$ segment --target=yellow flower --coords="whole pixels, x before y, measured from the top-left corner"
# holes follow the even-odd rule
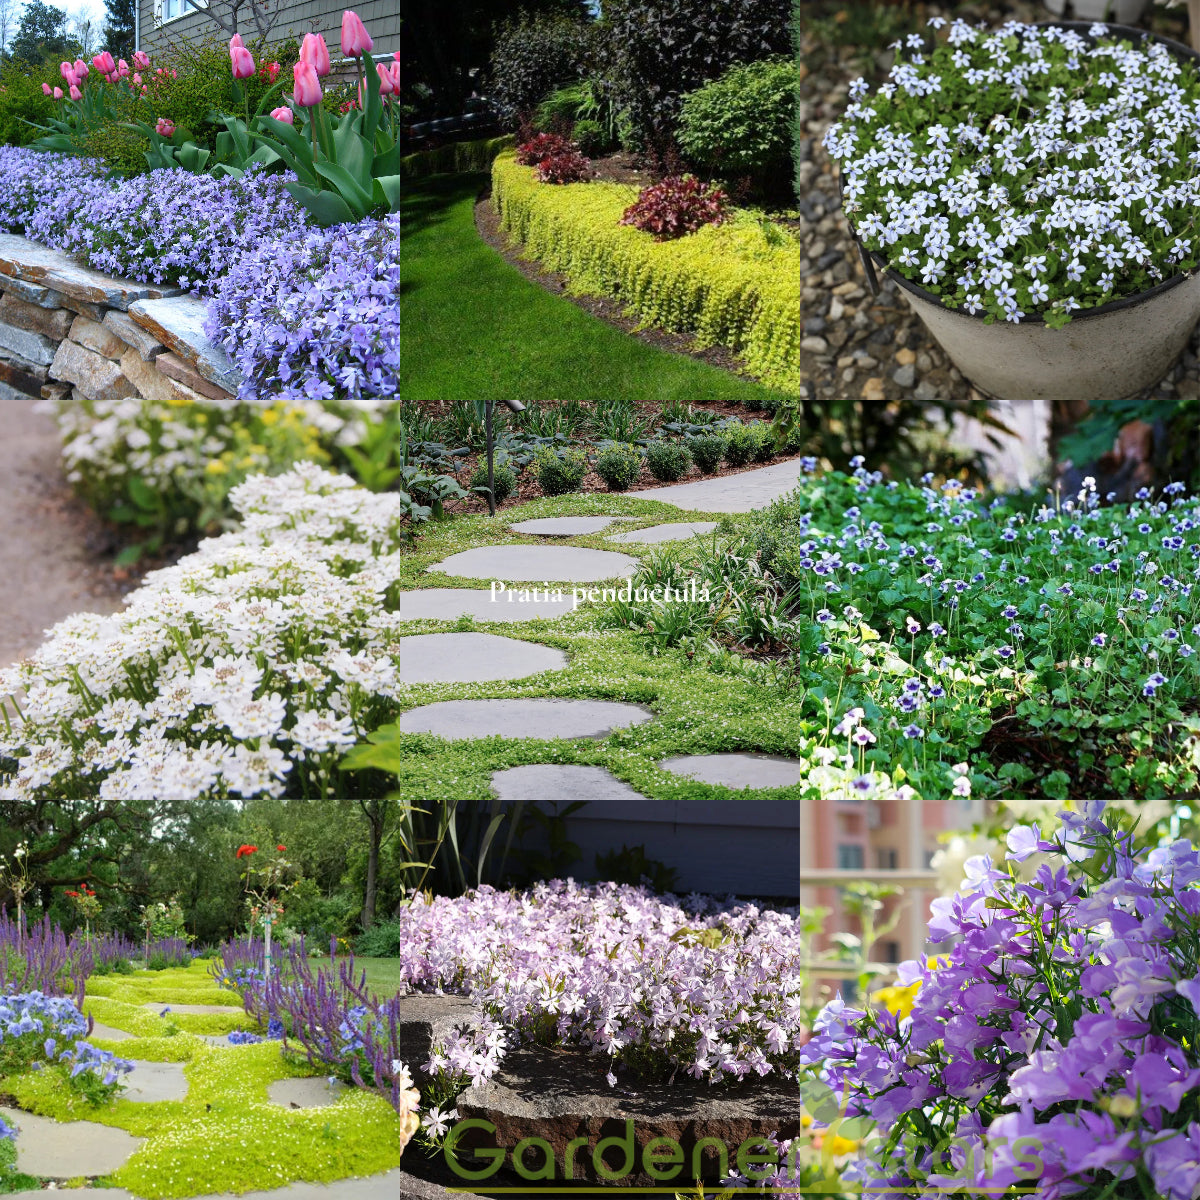
[[[217,475],[226,473],[228,469],[225,463],[219,460],[210,460],[206,465],[206,473],[210,475]]]

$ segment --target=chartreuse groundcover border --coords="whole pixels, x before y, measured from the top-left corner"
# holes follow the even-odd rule
[[[657,242],[648,234],[619,223],[623,213],[637,199],[637,187],[600,181],[556,186],[539,183],[535,168],[520,166],[511,153],[502,153],[492,164],[492,194],[503,231],[523,244],[524,255],[567,276],[575,293],[616,296],[643,324],[693,335],[698,349],[720,343],[740,354],[747,369],[767,384],[794,395],[800,388],[799,345],[804,335],[800,299],[802,249],[798,241],[772,223],[746,210],[732,210],[724,223],[708,226],[677,240]]]
[[[401,1120],[384,1099],[357,1088],[345,1090],[332,1106],[296,1110],[271,1103],[266,1090],[273,1080],[316,1074],[307,1064],[286,1061],[278,1041],[228,1047],[209,1044],[194,1034],[221,1034],[253,1025],[240,1007],[230,1006],[229,1015],[174,1013],[170,1004],[236,1003],[234,994],[216,987],[200,959],[186,968],[88,979],[85,1011],[98,1021],[136,1035],[132,1040],[95,1042],[130,1059],[181,1062],[190,1086],[185,1100],[143,1103],[122,1099],[100,1109],[55,1087],[51,1076],[35,1072],[1,1081],[23,1109],[60,1120],[80,1119],[113,1126],[147,1139],[121,1168],[99,1183],[124,1188],[147,1200],[167,1200],[226,1191],[235,1193],[280,1187],[293,1181],[327,1182],[382,1173],[400,1164]],[[162,1003],[161,1016],[143,1006]]]

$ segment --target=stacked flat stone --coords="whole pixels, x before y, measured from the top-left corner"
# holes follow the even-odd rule
[[[0,400],[28,396],[59,400],[74,392],[76,400],[107,400],[138,396],[160,402],[186,401],[232,406],[242,377],[223,350],[204,335],[204,301],[178,290],[119,279],[82,266],[64,254],[15,235],[0,235]]]

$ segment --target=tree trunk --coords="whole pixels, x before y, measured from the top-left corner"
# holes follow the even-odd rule
[[[384,820],[381,802],[376,799],[361,805],[368,824],[369,840],[366,882],[361,922],[364,929],[369,929],[374,922],[377,897],[380,854],[383,836]]]

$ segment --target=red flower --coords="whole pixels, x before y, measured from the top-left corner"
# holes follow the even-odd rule
[[[244,844],[238,848],[235,858],[239,859],[257,852],[258,847],[256,845]]]
[[[65,895],[71,898],[79,898],[80,894],[78,891],[70,890],[66,890]]]
[[[87,896],[94,897],[96,893],[92,889],[85,887],[84,890]]]
[[[284,852],[287,848],[283,845],[277,845],[277,852]]]

